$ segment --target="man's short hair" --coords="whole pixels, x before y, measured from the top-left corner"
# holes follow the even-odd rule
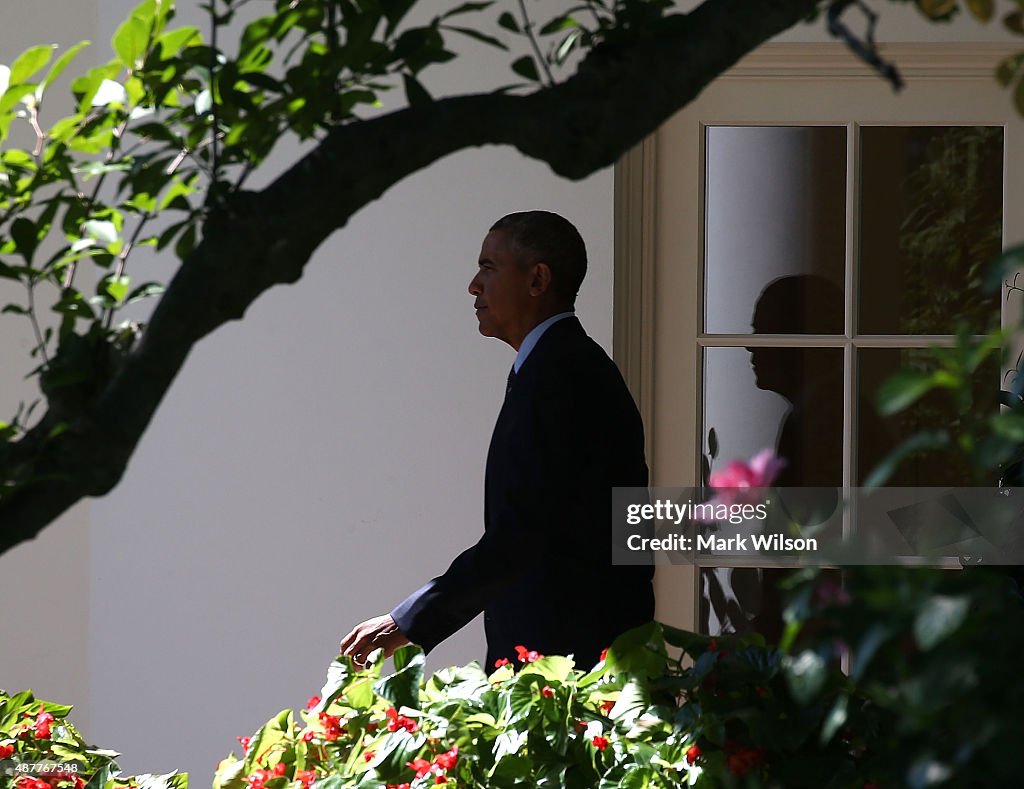
[[[564,304],[573,305],[587,270],[587,258],[585,244],[578,230],[565,218],[552,212],[535,210],[508,214],[497,221],[490,229],[506,232],[519,251],[526,265],[542,262],[548,265],[552,273],[552,289]]]

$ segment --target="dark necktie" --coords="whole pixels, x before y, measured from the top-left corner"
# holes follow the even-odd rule
[[[505,393],[506,399],[513,385],[516,375],[514,364],[510,371],[507,380],[506,392]]]

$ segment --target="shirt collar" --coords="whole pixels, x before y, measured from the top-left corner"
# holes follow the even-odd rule
[[[542,322],[533,328],[526,336],[521,344],[512,369],[517,373],[545,331],[552,325],[562,319],[575,316],[574,311],[565,311],[552,316]]]

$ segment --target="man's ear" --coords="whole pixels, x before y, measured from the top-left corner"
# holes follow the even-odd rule
[[[530,284],[530,295],[539,296],[551,290],[552,276],[550,267],[545,263],[541,262],[535,264],[533,274]]]

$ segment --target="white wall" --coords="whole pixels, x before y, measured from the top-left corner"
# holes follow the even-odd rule
[[[92,612],[90,602],[91,572],[89,550],[89,503],[84,501],[49,526],[37,539],[0,558],[0,687],[10,692],[31,688],[41,697],[76,705],[75,718],[87,732],[90,722],[88,645]],[[59,44],[58,52],[84,38],[93,37],[96,19],[95,2],[68,3],[64,0],[36,0],[32,3],[4,3],[0,11],[0,63],[9,65],[18,54],[35,44]],[[39,396],[36,387],[25,377],[39,362],[28,355],[35,341],[26,317],[0,314],[0,420],[10,421],[20,402],[28,403]],[[63,99],[69,79],[62,79],[43,100],[42,118],[50,123],[68,111],[70,104]],[[8,280],[0,280],[0,305],[25,301],[24,289]],[[30,137],[16,126],[12,127],[12,138],[25,142]],[[83,69],[93,63],[88,50],[80,55]]]
[[[208,786],[215,765],[236,741],[284,706],[299,706],[318,689],[341,636],[357,621],[387,610],[475,540],[481,528],[483,462],[513,351],[477,334],[467,287],[487,225],[505,212],[534,206],[559,211],[577,223],[589,245],[592,266],[578,306],[587,329],[608,348],[611,340],[612,175],[608,170],[573,185],[510,150],[487,148],[455,154],[402,183],[360,213],[318,252],[300,283],[265,294],[241,322],[224,327],[197,347],[146,434],[121,485],[111,495],[79,508],[69,522],[50,527],[39,541],[0,557],[0,593],[18,601],[18,619],[5,623],[0,642],[0,685],[12,690],[32,684],[43,696],[81,704],[76,714],[92,741],[124,751],[123,766],[132,771],[189,769],[196,787]],[[11,40],[45,41],[58,21],[64,42],[90,35],[104,43],[132,3],[121,0],[37,0],[31,4],[6,4],[0,15],[4,58]],[[440,81],[459,91],[512,81],[505,54],[467,43],[471,56],[444,67]],[[435,650],[429,667],[483,657],[482,630],[477,622]],[[43,566],[58,591],[38,597],[29,590]],[[184,1],[184,17],[197,17],[198,2]],[[137,277],[150,265],[142,258],[132,263]],[[2,386],[14,380],[3,357]],[[48,627],[52,621],[71,631],[71,639]],[[0,349],[7,348],[7,320]]]

